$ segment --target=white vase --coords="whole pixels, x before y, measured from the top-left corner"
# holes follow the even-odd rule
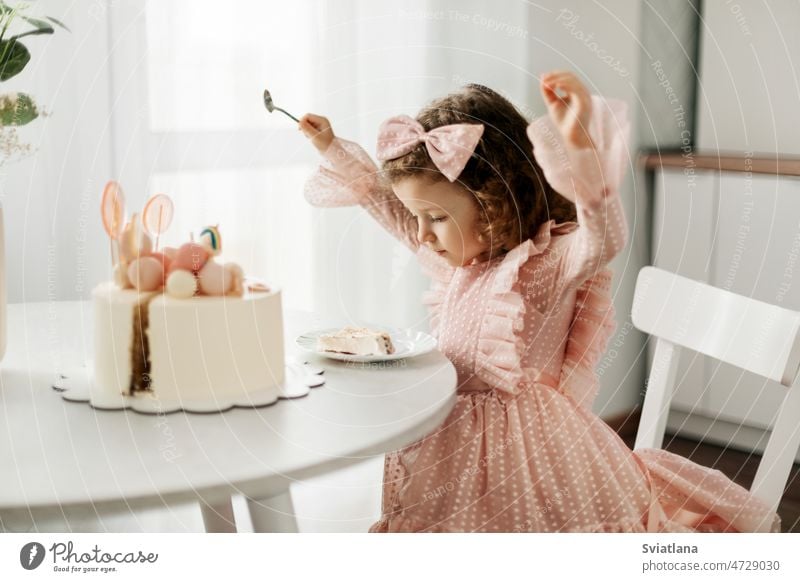
[[[6,353],[6,336],[7,332],[6,311],[6,302],[7,298],[6,289],[6,267],[5,254],[3,210],[2,205],[0,202],[0,361]]]

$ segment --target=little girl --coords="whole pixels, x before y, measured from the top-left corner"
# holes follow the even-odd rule
[[[434,433],[386,457],[382,517],[371,532],[436,531],[633,532],[678,531],[780,531],[780,518],[758,499],[719,473],[662,450],[630,450],[611,428],[590,411],[599,381],[593,370],[615,329],[607,263],[625,247],[628,233],[618,190],[627,159],[626,104],[592,97],[572,72],[552,72],[541,77],[541,90],[550,115],[529,125],[509,101],[486,87],[474,84],[434,102],[414,119],[400,115],[382,123],[377,148],[380,171],[359,146],[335,136],[327,119],[309,113],[298,126],[326,159],[307,185],[306,198],[317,206],[361,205],[385,228],[414,252],[434,284],[423,300],[431,310],[431,326],[441,349],[458,371],[457,403],[448,418]]]

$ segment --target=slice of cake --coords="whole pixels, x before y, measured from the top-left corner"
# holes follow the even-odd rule
[[[318,339],[317,349],[321,351],[340,353],[361,356],[393,354],[395,350],[388,332],[376,331],[361,327],[348,326],[333,333],[321,335]]]

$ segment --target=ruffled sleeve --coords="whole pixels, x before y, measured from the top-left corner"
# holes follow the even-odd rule
[[[589,131],[596,148],[578,149],[567,147],[549,117],[538,118],[528,127],[528,134],[534,146],[534,155],[551,186],[576,204],[579,228],[572,242],[562,255],[562,273],[569,288],[577,287],[595,274],[627,245],[628,229],[619,193],[620,186],[628,160],[627,137],[629,130],[626,104],[618,100],[608,100],[592,95],[592,114]]]
[[[578,225],[572,221],[558,224],[551,220],[541,226],[533,240],[526,241],[508,253],[498,267],[490,289],[490,293],[478,343],[476,375],[493,388],[515,394],[521,383],[536,381],[535,370],[522,367],[522,359],[527,348],[522,338],[529,302],[536,298],[522,291],[529,282],[525,276],[535,276],[523,268],[534,257],[544,252],[551,244],[552,237],[567,235],[575,231]],[[590,409],[597,394],[599,383],[596,367],[616,329],[615,314],[611,293],[612,270],[602,269],[579,286],[570,320],[562,367],[557,383],[557,390],[570,397],[580,406]]]
[[[380,176],[378,168],[365,151],[358,144],[336,137],[325,152],[321,164],[305,183],[305,198],[310,204],[320,207],[338,207],[360,205],[384,228],[414,252],[419,248],[416,220],[395,195],[391,188]]]
[[[521,359],[525,351],[525,345],[520,335],[525,325],[526,303],[521,292],[520,273],[523,266],[533,257],[542,253],[550,244],[551,236],[555,234],[566,234],[575,228],[575,223],[556,224],[553,219],[539,227],[534,239],[529,239],[508,252],[496,269],[491,285],[486,312],[483,319],[478,345],[476,375],[493,388],[512,393],[516,392],[526,373],[521,364]]]
[[[596,368],[608,345],[610,338],[616,330],[615,312],[611,292],[612,270],[604,269],[581,284],[577,290],[575,306],[569,330],[559,382],[559,391],[570,397],[579,405],[590,410],[599,390],[599,380]]]

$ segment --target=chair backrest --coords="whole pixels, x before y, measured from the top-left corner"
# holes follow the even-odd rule
[[[752,493],[776,509],[785,488],[800,441],[800,382],[797,377],[800,366],[800,313],[746,297],[652,267],[645,267],[639,272],[633,301],[632,320],[635,327],[657,339],[634,449],[661,447],[674,386],[681,348],[685,347],[780,383],[788,389],[779,411],[751,489]]]

